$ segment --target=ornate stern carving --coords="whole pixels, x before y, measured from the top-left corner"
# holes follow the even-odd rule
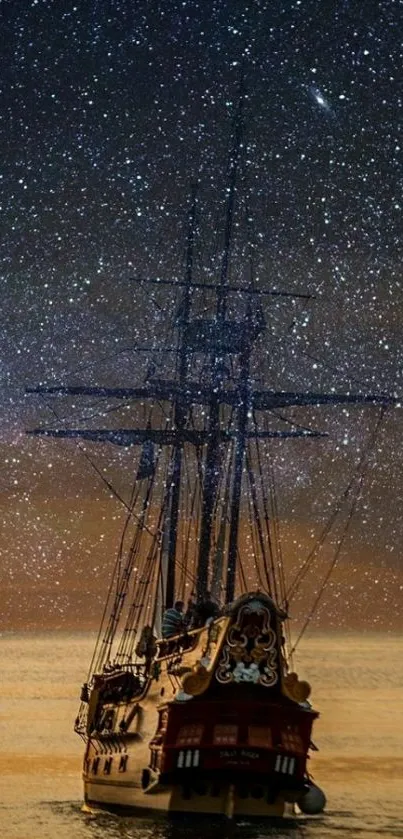
[[[279,677],[277,623],[278,619],[275,606],[269,598],[258,595],[235,607],[235,621],[230,627],[222,651],[216,672],[216,680],[222,684],[247,682],[261,685],[265,687],[272,687],[279,682]]]
[[[195,650],[198,657],[190,661],[191,666],[184,666],[180,675],[182,675],[181,688],[176,697],[180,702],[191,697],[200,695],[206,691],[209,686],[214,674],[217,659],[220,653],[221,645],[230,621],[229,617],[222,617],[217,620],[204,627],[199,637],[199,642]]]
[[[305,681],[300,681],[297,674],[295,672],[291,672],[283,678],[282,689],[283,687],[283,693],[289,698],[298,703],[306,703],[311,692],[311,687],[309,683]]]

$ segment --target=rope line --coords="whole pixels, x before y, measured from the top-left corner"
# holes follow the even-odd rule
[[[382,407],[374,432],[360,460],[359,465],[361,468],[353,500],[343,531],[337,545],[334,557],[321,585],[317,595],[291,651],[291,655],[296,649],[317,609],[331,575],[340,556],[342,548],[349,530],[360,497],[365,476],[369,467],[369,457],[373,450],[386,412],[386,407]],[[357,474],[357,470],[343,494],[343,501],[347,498]]]

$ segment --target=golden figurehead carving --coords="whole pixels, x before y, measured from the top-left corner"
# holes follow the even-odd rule
[[[211,678],[211,674],[201,662],[197,661],[191,671],[183,676],[182,683],[182,689],[187,695],[195,696],[204,692],[208,686]]]

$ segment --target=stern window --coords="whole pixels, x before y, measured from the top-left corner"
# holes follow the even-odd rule
[[[304,750],[303,742],[297,726],[295,725],[288,725],[286,729],[282,730],[281,735],[281,739],[283,747],[288,750],[293,752],[303,754]]]
[[[238,725],[219,724],[214,727],[213,737],[213,741],[215,745],[236,745],[238,738]]]
[[[181,727],[177,736],[176,745],[180,746],[184,746],[199,745],[202,739],[203,731],[204,726],[200,724],[189,724]]]
[[[248,742],[250,746],[259,747],[263,747],[268,748],[272,747],[272,739],[271,730],[269,726],[250,725],[248,728]]]

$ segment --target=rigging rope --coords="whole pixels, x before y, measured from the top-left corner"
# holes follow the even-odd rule
[[[119,562],[117,567],[118,575],[116,579],[116,594],[103,639],[103,651],[100,652],[97,663],[97,668],[101,667],[105,658],[109,658],[113,642],[129,587],[131,576],[145,524],[145,518],[149,509],[151,496],[155,480],[156,470],[154,470],[147,483],[143,499],[141,512],[138,518],[136,529],[123,572],[119,572],[124,544],[124,540],[128,525],[128,521],[131,517],[130,513],[126,521],[121,540],[118,556]],[[132,491],[132,496],[133,500],[137,500],[140,490],[136,491],[136,479]],[[157,458],[157,463],[160,455],[159,451]],[[158,540],[153,537],[153,543]]]
[[[277,604],[279,603],[279,597],[277,581],[276,566],[276,561],[275,550],[273,550],[273,543],[271,534],[270,519],[268,510],[267,497],[265,489],[261,459],[259,442],[256,439],[256,444],[257,460],[259,469],[258,474],[260,481],[260,486],[263,505],[264,519],[266,530],[266,536],[268,541],[270,558],[271,570],[273,581],[273,590],[274,598]],[[257,428],[256,417],[254,412],[254,419],[255,429]]]
[[[187,492],[185,492],[185,499],[187,500],[188,506],[185,512],[185,521],[187,521],[187,526],[183,535],[183,561],[180,580],[178,588],[181,599],[185,598],[186,579],[194,583],[195,580],[194,565],[195,556],[193,556],[193,571],[189,571],[189,557],[192,534],[194,540],[196,535],[194,532],[195,511],[200,503],[200,487],[198,481],[194,480],[193,490],[191,486],[190,474],[186,449],[184,447],[184,470],[186,474]]]
[[[342,547],[346,538],[348,532],[360,497],[363,483],[366,473],[369,467],[369,455],[373,451],[387,408],[383,405],[374,432],[369,443],[360,459],[359,464],[361,468],[361,472],[359,476],[355,493],[345,526],[338,543],[334,557],[321,585],[317,595],[290,653],[295,652],[296,648],[303,636],[316,611],[335,566],[340,556]],[[343,500],[346,499],[352,487],[354,479],[357,475],[357,469],[346,490],[343,494]]]
[[[258,522],[256,518],[256,513],[251,495],[248,494],[247,498],[248,502],[248,517],[252,546],[253,557],[259,585],[263,591],[265,590],[271,595],[271,583],[267,573],[268,569],[265,561],[264,546],[260,521]],[[263,558],[263,565],[265,572],[266,579],[264,582],[262,575],[259,559],[259,545],[260,547],[260,554]]]
[[[270,492],[272,509],[272,523],[274,539],[276,547],[277,567],[279,579],[279,584],[281,600],[281,607],[288,616],[288,603],[286,589],[286,583],[280,532],[280,520],[279,516],[274,473],[274,460],[271,447],[269,441],[267,442],[269,477]],[[292,647],[290,622],[287,618],[284,623],[284,628],[287,656],[292,666]],[[269,426],[266,418],[266,428]]]
[[[282,551],[280,535],[278,507],[277,501],[276,488],[274,476],[273,459],[272,452],[269,441],[266,441],[266,447],[268,455],[269,485],[270,491],[271,511],[272,515],[271,517],[274,540],[276,548],[276,568],[278,576],[281,604],[284,608],[286,601],[286,589]]]
[[[251,465],[251,460],[250,449],[248,445],[246,456],[246,466],[250,489],[251,490],[249,503],[252,506],[254,518],[256,523],[257,536],[259,543],[267,585],[267,589],[270,595],[273,596],[274,583],[270,576],[270,572],[267,564],[266,553],[266,548],[264,539],[263,530],[258,503],[255,478],[255,475]],[[269,552],[271,551],[270,540],[270,535],[269,538]],[[260,569],[257,567],[259,578],[260,576]]]
[[[356,468],[347,486],[340,497],[331,516],[325,525],[319,538],[293,580],[287,594],[288,603],[293,598],[299,589],[301,584],[309,569],[311,563],[316,557],[331,530],[338,515],[350,493],[356,479],[362,469],[369,451],[374,444],[387,407],[383,406],[378,419],[373,436],[370,440],[367,448],[363,451]]]

